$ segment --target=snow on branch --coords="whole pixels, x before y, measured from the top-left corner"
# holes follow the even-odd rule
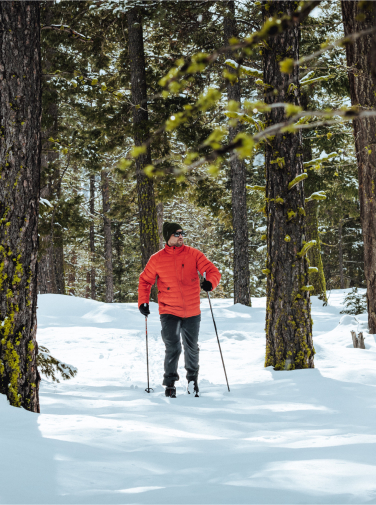
[[[329,159],[339,156],[339,154],[335,152],[333,152],[327,155],[324,150],[323,152],[319,158],[316,158],[309,161],[303,163],[304,167],[309,167],[316,164],[320,165],[321,163],[329,161]]]
[[[263,77],[263,72],[255,68],[248,67],[243,65],[238,66],[240,65],[238,63],[231,59],[226,59],[225,64],[235,69],[239,69],[240,73],[240,75],[244,74],[256,77]]]
[[[323,191],[317,191],[319,192],[312,193],[310,197],[306,198],[305,199],[305,203],[310,202],[316,200],[316,201],[321,200],[325,200],[326,198],[325,192]]]
[[[297,256],[301,258],[302,257],[307,253],[309,249],[316,245],[316,240],[312,240],[306,243],[305,243],[302,249],[298,254],[297,252]]]
[[[308,174],[306,173],[302,173],[296,177],[289,183],[288,188],[290,190],[295,186],[308,177]]]
[[[70,26],[66,25],[45,25],[40,29],[44,30],[48,29],[58,31],[62,31],[68,33],[69,33],[69,37],[70,37],[81,40],[85,42],[92,42],[92,38],[86,36],[72,29]]]

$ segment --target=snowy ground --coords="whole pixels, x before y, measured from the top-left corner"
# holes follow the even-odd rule
[[[180,369],[181,378],[176,399],[166,399],[161,384],[164,351],[156,305],[151,306],[152,313],[148,320],[152,394],[144,393],[146,379],[144,321],[135,304],[108,304],[60,295],[39,296],[38,341],[60,359],[79,368],[77,378],[57,384],[43,381],[41,388],[41,414],[37,415],[8,406],[5,397],[0,395],[0,444],[2,456],[0,503],[349,503],[376,503],[376,344],[374,336],[366,334],[366,350],[352,348],[350,329],[366,330],[366,315],[358,316],[359,323],[351,316],[340,316],[344,291],[332,291],[327,308],[313,297],[315,369],[289,372],[277,372],[263,367],[265,346],[264,327],[265,299],[254,299],[252,308],[232,305],[231,300],[214,300],[214,308],[231,390],[227,392],[224,376],[207,301],[202,302],[200,399],[185,395],[185,369]]]

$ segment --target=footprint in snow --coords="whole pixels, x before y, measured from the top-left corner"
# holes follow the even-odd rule
[[[103,354],[100,354],[99,357],[99,359],[103,359],[104,358]]]

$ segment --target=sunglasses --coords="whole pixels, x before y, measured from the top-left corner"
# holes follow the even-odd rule
[[[181,232],[176,232],[172,235],[175,237],[179,237],[181,235],[183,237],[187,236],[185,235],[187,234],[183,231]]]

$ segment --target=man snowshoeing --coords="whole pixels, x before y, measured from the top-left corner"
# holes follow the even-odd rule
[[[188,383],[188,393],[199,397],[198,379],[199,365],[199,357],[198,338],[201,318],[200,305],[200,287],[198,271],[202,274],[206,271],[206,280],[202,281],[201,288],[207,292],[216,288],[219,283],[221,275],[218,269],[199,250],[184,245],[184,232],[179,224],[165,222],[163,226],[163,235],[166,242],[165,248],[152,255],[139,279],[138,302],[140,312],[146,317],[150,314],[149,305],[149,300],[151,288],[157,278],[159,312],[162,328],[162,338],[165,344],[164,378],[162,384],[166,386],[165,395],[176,399],[175,381],[180,380],[177,372],[179,358],[182,351],[181,336],[184,348],[186,375]]]

